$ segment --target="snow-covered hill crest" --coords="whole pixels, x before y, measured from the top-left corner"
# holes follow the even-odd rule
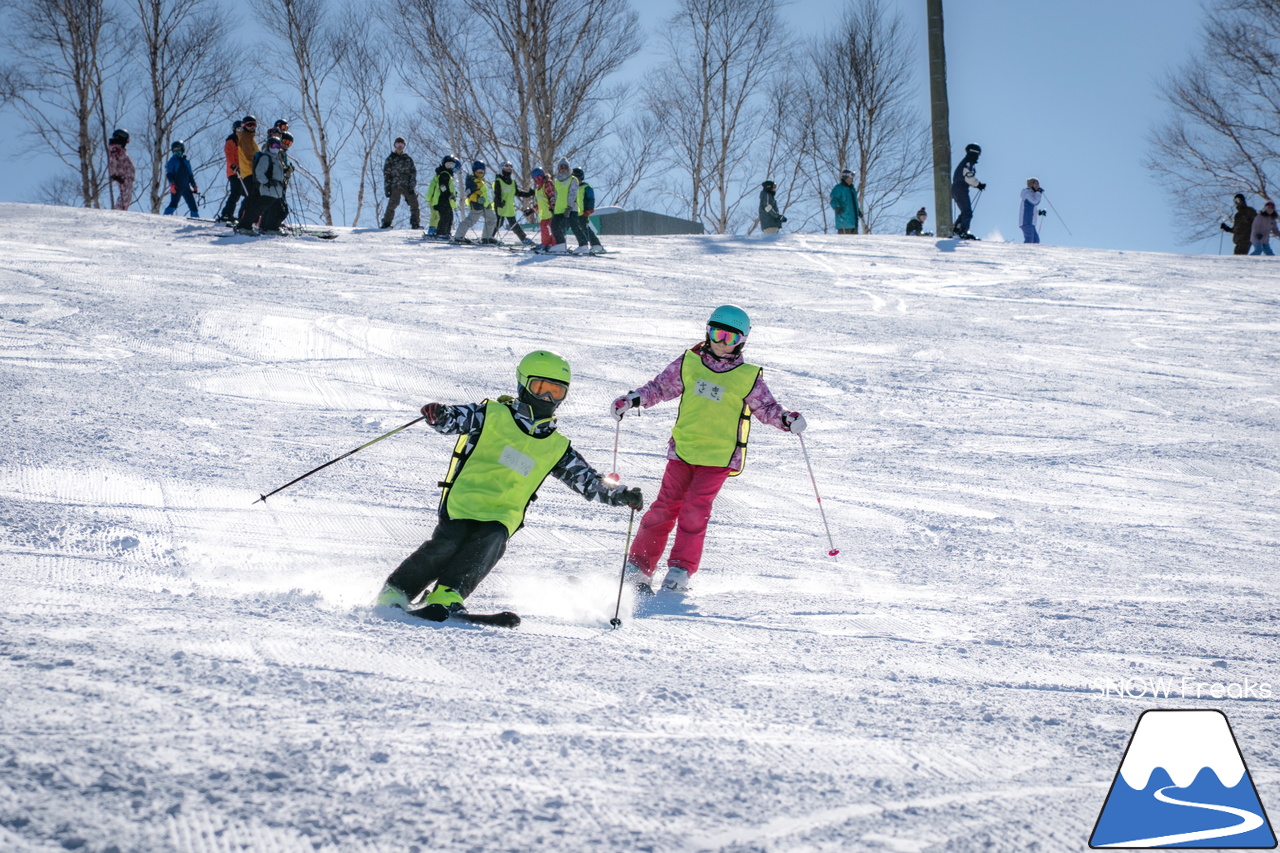
[[[1265,802],[1276,797],[1276,713],[1271,700],[1125,697],[1143,677],[1280,684],[1275,567],[1280,525],[1280,269],[1267,259],[1160,255],[984,243],[942,252],[932,241],[897,237],[613,238],[606,258],[550,258],[423,244],[406,231],[341,231],[338,240],[229,238],[219,226],[140,215],[0,204],[0,381],[6,403],[0,442],[0,848],[19,850],[537,850],[770,851],[1083,849],[1138,713],[1149,707],[1224,708]],[[416,426],[256,505],[258,495],[411,419],[425,401],[466,402],[512,391],[519,356],[546,347],[570,359],[575,379],[560,427],[601,471],[612,467],[611,399],[649,379],[700,336],[707,312],[730,301],[754,318],[748,350],[782,404],[807,416],[806,441],[840,557],[832,560],[796,439],[762,425],[752,432],[749,468],[720,494],[695,591],[638,615],[626,599],[621,630],[609,631],[628,518],[549,482],[474,606],[518,609],[526,623],[515,632],[381,620],[367,606],[387,573],[429,533],[451,441]],[[625,481],[656,493],[675,404],[624,421],[618,469]]]

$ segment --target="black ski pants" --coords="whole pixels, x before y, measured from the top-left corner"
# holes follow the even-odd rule
[[[232,221],[236,216],[236,202],[247,195],[244,183],[238,175],[228,175],[228,198],[220,213],[220,218],[226,221]]]
[[[503,556],[509,536],[505,525],[500,522],[465,519],[450,519],[442,515],[431,537],[416,550],[388,577],[387,582],[402,590],[411,602],[423,594],[433,582],[455,590],[465,598],[469,596]]]
[[[240,218],[237,224],[237,228],[250,228],[255,227],[261,214],[261,196],[256,178],[251,176],[244,179],[248,194],[241,209]]]
[[[388,204],[382,222],[382,227],[390,228],[401,198],[406,201],[410,210],[410,229],[420,229],[420,211],[418,199],[415,190],[408,190],[397,188],[390,189]]]
[[[436,228],[436,236],[441,237],[448,237],[452,235],[454,212],[451,200],[443,197],[436,202],[435,209],[438,213],[438,222]]]
[[[551,229],[554,242],[554,246],[566,243],[566,228],[569,224],[569,213],[566,211],[561,213],[553,213],[551,220]]]
[[[968,187],[952,187],[951,195],[959,210],[959,214],[954,223],[953,234],[965,234],[969,232],[969,228],[973,214]]]
[[[589,218],[578,214],[570,213],[570,225],[578,241],[579,247],[588,244],[594,246],[601,246],[600,242],[594,232],[591,228]]]
[[[518,224],[517,217],[513,216],[499,216],[497,222],[495,229],[495,237],[502,228],[506,227],[522,242],[528,239],[522,227]]]

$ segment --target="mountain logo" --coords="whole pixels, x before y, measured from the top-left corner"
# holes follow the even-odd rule
[[[1141,714],[1088,843],[1091,848],[1125,848],[1274,849],[1278,844],[1225,714],[1215,710],[1149,710]]]

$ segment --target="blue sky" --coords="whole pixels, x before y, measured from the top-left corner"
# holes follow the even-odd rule
[[[1020,239],[1016,216],[1019,193],[1029,175],[1038,176],[1072,234],[1051,212],[1043,234],[1045,242],[1060,245],[1179,252],[1218,252],[1217,239],[1185,246],[1169,206],[1169,198],[1142,164],[1148,153],[1147,135],[1167,111],[1158,89],[1161,77],[1184,61],[1198,46],[1203,11],[1195,0],[1075,0],[1069,4],[1027,0],[984,0],[980,3],[950,1],[945,5],[953,160],[967,142],[978,142],[984,149],[978,175],[989,185],[977,208],[972,231],[980,237],[997,230],[1007,239]],[[55,166],[51,156],[34,151],[23,137],[22,144],[6,146],[0,164],[6,179],[0,189],[0,201],[25,201]],[[785,8],[788,21],[802,36],[822,32],[840,17],[840,3],[798,0]],[[887,8],[899,10],[919,36],[918,76],[921,110],[928,109],[925,0],[885,0]],[[674,8],[675,0],[646,0],[636,4],[646,28],[656,28]],[[920,199],[904,206],[903,221],[922,203],[933,213],[932,192],[923,192]],[[11,140],[18,125],[11,112],[0,113],[0,127]],[[657,58],[647,54],[630,63],[636,73]],[[1231,199],[1223,198],[1224,217]]]

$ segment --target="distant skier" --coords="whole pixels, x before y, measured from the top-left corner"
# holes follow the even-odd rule
[[[490,186],[485,178],[487,170],[486,164],[481,161],[474,161],[470,173],[465,179],[463,192],[467,213],[456,230],[453,239],[454,243],[471,243],[466,235],[472,225],[483,218],[481,244],[491,244],[497,242],[494,236],[496,222]]]
[[[217,219],[218,222],[231,223],[236,222],[236,202],[247,195],[247,189],[239,174],[239,148],[237,136],[242,122],[238,119],[233,122],[232,131],[224,141],[225,172],[228,183],[228,197]]]
[[[1277,214],[1275,204],[1268,199],[1256,216],[1251,228],[1252,255],[1275,255],[1270,246],[1271,235],[1280,236],[1280,232],[1277,228]]]
[[[542,168],[536,167],[531,170],[531,178],[534,190],[534,211],[540,226],[540,238],[539,245],[534,249],[545,251],[550,249],[555,243],[552,227],[554,190],[553,184]]]
[[[1247,205],[1245,195],[1237,193],[1234,197],[1235,211],[1232,224],[1223,223],[1220,228],[1224,231],[1233,235],[1234,255],[1249,255],[1253,223],[1258,211]]]
[[[1043,196],[1043,190],[1037,178],[1031,177],[1026,180],[1027,186],[1021,192],[1021,201],[1019,211],[1021,229],[1024,236],[1024,243],[1039,244],[1038,217],[1045,215],[1045,211],[1038,209]]]
[[[129,131],[122,129],[115,129],[109,141],[108,160],[108,176],[116,185],[116,196],[113,208],[117,210],[128,210],[132,203],[136,173],[134,165],[126,149],[130,139]]]
[[[532,190],[521,190],[517,183],[514,166],[509,160],[501,164],[500,171],[493,183],[493,201],[496,218],[496,229],[507,228],[526,246],[533,246],[533,241],[526,235],[516,218],[517,204],[523,199],[532,198],[533,194]]]
[[[972,239],[969,229],[973,213],[972,206],[969,195],[969,190],[972,186],[981,192],[987,186],[976,179],[976,165],[981,153],[981,146],[971,143],[965,147],[966,155],[955,168],[951,185],[951,197],[959,209],[959,214],[953,226],[953,236]]]
[[[288,166],[288,159],[283,150],[283,141],[277,137],[269,137],[266,148],[255,157],[254,175],[256,182],[260,188],[257,208],[257,212],[260,217],[260,233],[272,235],[281,234],[281,226],[287,213],[285,202],[285,177]]]
[[[743,360],[742,352],[750,331],[750,317],[740,308],[726,304],[715,309],[706,323],[704,340],[683,353],[648,383],[615,399],[611,410],[615,418],[620,420],[629,408],[647,407],[678,398],[680,403],[667,454],[668,460],[658,496],[643,517],[626,565],[630,580],[641,592],[652,592],[652,581],[673,527],[677,534],[667,562],[664,588],[683,592],[700,564],[706,531],[714,500],[727,478],[743,471],[751,416],[778,428],[798,434],[806,427],[801,413],[785,411],[774,398],[762,376],[762,369]]]
[[[258,183],[254,175],[255,156],[260,152],[256,138],[257,120],[251,113],[241,120],[240,129],[237,133],[238,159],[237,170],[245,185],[246,197],[241,205],[237,226],[237,230],[251,232],[256,225],[260,216],[260,195]]]
[[[830,193],[830,203],[835,212],[835,223],[838,234],[847,235],[857,234],[860,215],[857,192],[853,184],[854,175],[851,171],[845,170],[840,173],[840,180],[832,189]]]
[[[923,207],[918,210],[916,215],[909,220],[906,225],[906,236],[932,236],[932,232],[924,232],[924,225],[927,219],[927,209]]]
[[[402,199],[406,201],[410,210],[410,229],[420,229],[420,209],[416,192],[417,180],[416,166],[411,156],[405,153],[406,141],[403,137],[397,137],[393,144],[393,149],[384,162],[383,178],[385,196],[389,200],[380,225],[384,229],[391,228],[395,212]]]
[[[578,238],[577,252],[581,253],[585,250],[591,254],[604,253],[603,247],[591,226],[590,219],[595,207],[595,196],[593,187],[587,182],[583,168],[574,168],[572,174],[578,181],[577,215],[574,230]]]
[[[171,144],[171,156],[166,165],[166,177],[169,183],[170,199],[168,207],[163,211],[164,215],[172,215],[176,210],[180,196],[188,205],[188,216],[199,217],[195,194],[199,192],[189,160],[185,157],[185,143],[180,139]]]
[[[578,183],[571,170],[569,160],[562,158],[557,164],[556,172],[550,183],[552,188],[550,201],[552,210],[551,227],[553,242],[550,251],[556,253],[567,253],[566,229],[572,229],[572,224],[577,216],[577,207]]]
[[[427,236],[442,239],[449,239],[452,235],[454,211],[457,207],[457,192],[454,177],[454,170],[458,162],[457,157],[445,156],[435,171],[435,174],[428,187],[426,198],[427,204],[431,212],[431,223]]]
[[[776,234],[788,219],[780,212],[776,199],[776,183],[771,180],[766,180],[761,184],[762,188],[759,197],[758,216],[761,229],[763,234]]]
[[[443,621],[464,607],[464,602],[503,556],[508,540],[524,525],[526,509],[549,474],[589,500],[640,510],[644,507],[640,489],[607,482],[557,430],[555,411],[568,394],[571,378],[569,363],[557,354],[542,350],[526,354],[517,367],[518,398],[503,397],[472,404],[453,406],[432,402],[421,408],[426,420],[440,434],[460,435],[444,482],[438,522],[430,538],[390,573],[376,603],[406,610],[425,592],[426,617]]]

